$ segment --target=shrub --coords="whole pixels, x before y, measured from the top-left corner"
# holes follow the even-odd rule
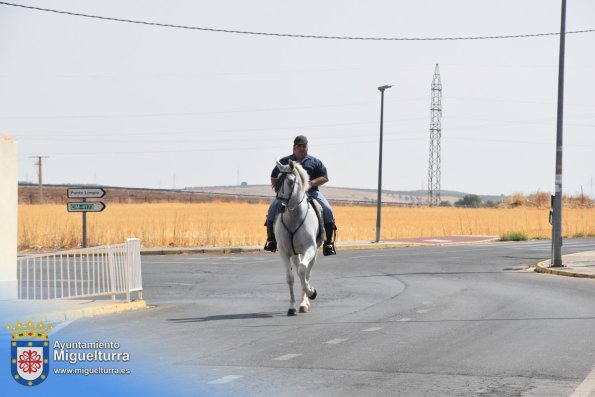
[[[541,208],[550,208],[551,204],[551,193],[547,192],[536,192],[530,196],[530,200],[536,207]]]
[[[521,193],[516,193],[512,195],[511,195],[508,200],[508,204],[512,207],[520,207],[527,206],[529,202],[529,201],[526,196]]]
[[[509,232],[502,234],[500,237],[500,241],[526,241],[528,240],[528,236],[524,233],[520,232]]]
[[[589,197],[579,193],[574,196],[571,196],[563,195],[563,201],[564,205],[569,207],[576,208],[582,208],[591,207],[592,203]]]

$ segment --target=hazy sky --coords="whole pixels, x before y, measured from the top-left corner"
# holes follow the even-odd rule
[[[385,94],[383,188],[395,190],[427,189],[431,85],[435,64],[439,64],[443,87],[441,188],[483,194],[527,193],[554,190],[557,85],[559,36],[463,41],[376,41],[328,40],[221,33],[140,25],[50,13],[0,5],[0,132],[19,140],[20,180],[37,181],[34,156],[44,155],[44,183],[84,183],[157,188],[268,183],[274,160],[290,153],[294,135],[305,134],[310,140],[310,154],[322,159],[329,171],[330,185],[338,187],[377,188],[380,104],[379,85],[394,84]],[[43,1],[13,0],[20,4],[109,17],[207,28],[312,35],[372,37],[448,37],[512,35],[559,32],[561,0],[429,0],[407,1],[319,0],[315,1],[245,0],[189,1],[171,0],[47,0]],[[567,34],[564,133],[564,192],[592,194],[595,172],[595,33]],[[591,0],[568,0],[567,31],[595,29],[595,2]]]

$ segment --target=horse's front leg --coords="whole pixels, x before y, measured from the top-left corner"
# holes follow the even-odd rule
[[[286,269],[286,281],[288,285],[289,289],[290,297],[290,306],[287,313],[288,316],[292,316],[296,314],[297,310],[296,307],[296,303],[293,285],[294,283],[294,276],[292,271],[292,267],[289,256],[284,254],[281,254],[282,261],[284,262]]]
[[[316,253],[316,248],[310,248],[301,256],[300,261],[298,267],[298,274],[300,278],[302,289],[302,300],[300,304],[300,312],[308,312],[310,309],[310,299],[315,299],[317,294],[315,289],[310,285],[310,275],[311,267],[315,261]]]
[[[312,288],[310,284],[310,278],[312,270],[316,262],[317,254],[316,248],[314,251],[314,255],[313,255],[307,268],[306,275],[305,280],[306,278],[306,282],[311,288],[311,290],[308,296],[311,300],[317,299],[316,298],[317,294],[316,289]]]

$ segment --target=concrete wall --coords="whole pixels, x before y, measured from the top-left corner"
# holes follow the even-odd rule
[[[6,136],[0,135],[0,300],[8,300],[17,299],[17,226],[18,204],[18,145],[16,140]]]

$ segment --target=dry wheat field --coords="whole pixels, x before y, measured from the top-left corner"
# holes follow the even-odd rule
[[[263,245],[266,234],[263,225],[268,203],[211,202],[199,203],[109,204],[104,212],[87,214],[88,246],[119,243],[130,237],[140,238],[144,247],[248,246]],[[499,236],[505,233],[520,232],[531,238],[551,238],[551,227],[548,222],[548,210],[535,208],[490,208],[420,207],[414,208],[384,207],[382,211],[382,240],[389,240],[398,238],[455,235],[490,235]],[[75,248],[81,245],[82,219],[81,213],[68,213],[64,205],[19,205],[19,250]],[[334,206],[338,228],[338,241],[374,240],[375,236],[376,206]],[[563,211],[563,233],[564,237],[595,236],[595,208],[570,208]]]

